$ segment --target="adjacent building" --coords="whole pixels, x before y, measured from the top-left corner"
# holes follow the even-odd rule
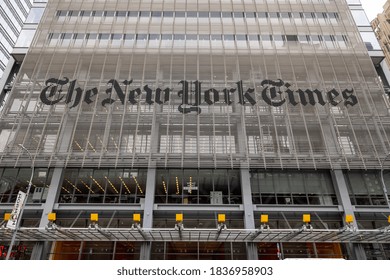
[[[390,181],[386,172],[390,147],[390,105],[373,63],[380,63],[384,54],[375,47],[368,50],[350,10],[361,8],[359,1],[332,0],[258,1],[247,0],[149,1],[70,0],[49,2],[2,113],[0,127],[0,213],[10,213],[20,189],[25,191],[33,170],[32,191],[28,199],[17,244],[12,250],[13,258],[44,259],[257,259],[311,258],[390,259],[390,241],[387,233],[389,209],[386,181]],[[8,250],[10,231],[3,228],[0,232],[3,253]]]
[[[0,3],[0,108],[2,107],[8,94],[12,88],[13,82],[18,72],[25,53],[30,45],[36,29],[42,15],[47,0],[17,0],[13,1],[3,0]]]
[[[22,0],[12,1],[2,0],[0,3],[0,69],[0,79],[4,72],[11,57],[10,54],[15,44],[20,32],[32,6],[32,1],[28,0]]]
[[[377,16],[371,23],[372,27],[376,34],[376,36],[384,53],[385,57],[385,62],[381,63],[382,67],[386,62],[386,65],[390,65],[390,58],[389,49],[390,51],[389,42],[389,23],[387,19],[388,19],[389,15],[389,7],[390,3],[388,0],[384,5],[383,9],[384,9],[382,13]],[[384,71],[386,74],[390,72],[384,67],[385,69]],[[389,84],[385,82],[386,91],[387,89]]]

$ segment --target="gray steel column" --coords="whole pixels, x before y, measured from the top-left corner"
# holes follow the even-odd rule
[[[242,200],[244,212],[244,225],[246,229],[255,229],[254,214],[252,200],[250,180],[250,176],[249,169],[245,168],[241,168],[240,171],[241,186]],[[258,260],[257,247],[256,243],[248,242],[247,244],[246,242],[247,259],[252,260]]]
[[[52,212],[54,207],[55,203],[57,203],[58,197],[60,193],[60,186],[62,181],[63,175],[63,168],[55,168],[53,174],[47,196],[45,204],[43,206],[43,211],[40,222],[39,227],[44,228],[48,223],[48,214]],[[52,242],[48,242],[37,242],[34,247],[32,252],[31,259],[37,260],[46,259],[49,252],[51,248]]]
[[[353,215],[353,225],[358,228],[354,211],[355,209],[351,202],[346,182],[342,170],[332,170],[331,173],[332,179],[335,189],[338,200],[342,207],[344,212],[343,217],[343,223],[345,223],[345,215]],[[360,260],[365,260],[366,256],[362,244],[347,244],[348,253],[354,258]]]
[[[156,173],[156,169],[156,167],[149,168],[147,173],[146,188],[145,199],[143,207],[144,211],[142,226],[144,228],[152,228],[153,224],[153,211],[154,205],[155,187]],[[140,259],[145,260],[150,259],[151,255],[151,242],[143,242],[141,246],[140,253]]]
[[[54,205],[57,203],[60,193],[60,189],[63,177],[64,171],[63,167],[56,167],[54,170],[45,204],[43,206],[43,211],[40,222],[39,227],[45,227],[48,223],[47,217],[50,212],[53,212]],[[73,119],[66,117],[59,138],[60,140],[57,148],[59,152],[67,152],[69,148],[71,142],[72,134],[75,123]],[[51,246],[53,242],[37,242],[33,249],[31,259],[42,259],[46,257],[50,251]]]

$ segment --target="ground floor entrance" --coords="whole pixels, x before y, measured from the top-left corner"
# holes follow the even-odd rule
[[[154,260],[243,260],[247,259],[246,244],[242,242],[153,242],[151,248],[151,253],[150,258]],[[47,258],[57,260],[139,260],[142,243],[138,242],[121,242],[117,241],[109,242],[85,241],[86,242],[64,241],[54,243],[50,254]],[[258,259],[262,260],[274,260],[290,258],[342,258],[349,259],[344,245],[337,243],[256,243]]]

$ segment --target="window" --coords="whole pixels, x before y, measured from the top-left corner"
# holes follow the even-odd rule
[[[140,13],[140,17],[150,17],[151,13],[150,11],[141,11]]]
[[[232,18],[232,12],[222,12],[222,17],[225,18]]]
[[[259,41],[259,35],[248,35],[248,40],[251,41]]]
[[[139,13],[138,11],[130,11],[128,14],[129,17],[138,17]]]
[[[89,47],[94,46],[96,42],[97,34],[95,33],[90,33],[86,34],[86,46]]]
[[[211,40],[215,41],[219,41],[222,40],[222,35],[220,34],[211,34]]]
[[[227,41],[234,41],[234,35],[224,35],[224,40]]]
[[[99,47],[103,47],[107,46],[110,38],[110,34],[106,33],[101,33],[98,35]]]
[[[187,40],[197,40],[198,38],[197,34],[187,34],[186,37]]]
[[[100,17],[104,14],[103,13],[102,11],[92,11],[92,17]]]
[[[161,11],[153,11],[152,13],[152,17],[161,17],[162,13]]]
[[[379,43],[376,37],[374,32],[360,32],[362,38],[364,43],[365,43],[367,50],[371,51],[376,50],[381,50],[380,44]]]
[[[74,41],[74,46],[76,47],[80,47],[83,43],[85,35],[86,34],[80,33],[76,33],[73,35]]]
[[[27,168],[7,168],[0,170],[0,203],[14,203],[16,199],[17,195],[19,191],[26,191],[31,173],[31,169]],[[45,203],[53,172],[54,171],[44,168],[35,168],[33,176],[32,187],[30,194],[30,198],[27,203]]]
[[[15,47],[26,48],[27,48],[30,46],[34,36],[36,30],[29,30],[23,29],[20,33],[20,34],[16,43]]]
[[[136,36],[136,40],[139,41],[146,41],[148,36],[146,35],[148,34],[137,34]]]
[[[296,171],[292,170],[282,171],[276,171],[251,170],[251,183],[253,203],[256,204],[275,204],[318,205],[337,205],[337,201],[331,178],[329,173],[325,171]]]
[[[246,41],[247,39],[246,35],[236,35],[236,40],[239,41]]]
[[[86,11],[82,10],[82,12],[81,10],[79,14],[81,18],[82,17],[87,17],[85,18],[90,17],[91,13],[91,11]]]
[[[113,47],[117,47],[121,45],[122,39],[122,34],[111,34],[111,46]]]
[[[197,12],[189,11],[187,13],[187,18],[196,18],[198,13]]]
[[[376,206],[381,205],[387,205],[384,195],[383,187],[381,181],[379,172],[355,171],[349,171],[344,173],[346,179],[349,192],[351,199],[353,205],[372,205]],[[390,191],[389,187],[386,188]]]
[[[174,12],[172,11],[164,11],[163,14],[164,19],[165,18],[169,18],[174,16]],[[183,16],[184,18],[184,15]]]
[[[126,17],[127,16],[127,12],[125,11],[116,11],[116,12],[115,16],[118,17]]]
[[[106,17],[114,17],[115,13],[114,11],[104,11],[103,16]]]
[[[159,40],[160,39],[160,35],[158,34],[149,34],[149,40]]]
[[[286,40],[289,42],[298,42],[298,36],[296,35],[286,35]]]
[[[50,259],[59,260],[113,260],[135,260],[139,259],[140,251],[140,244],[132,242],[111,242],[87,241],[83,242],[75,241],[61,241],[57,243],[55,248],[51,255]],[[132,226],[129,224],[127,225],[128,220],[121,218],[115,218],[110,227],[126,223],[126,226]],[[66,227],[71,225],[70,219],[58,218],[56,223],[61,226]],[[99,224],[107,225],[109,221],[103,218],[99,220]],[[81,217],[80,220],[86,221],[89,219]]]
[[[210,12],[210,17],[213,18],[220,18],[221,16],[221,12]]]
[[[30,12],[26,20],[26,23],[39,23],[44,11],[44,8],[31,8]],[[63,11],[57,11],[57,16],[64,16],[60,13]]]
[[[176,11],[175,13],[175,17],[180,18],[184,18],[186,16],[186,12],[182,11]],[[172,12],[164,12],[164,17],[168,17],[171,16],[172,18],[173,14],[174,13]],[[170,13],[171,13],[172,13],[171,15]]]
[[[155,199],[156,203],[195,204],[238,204],[242,203],[241,198],[241,188],[238,170],[215,170],[209,169],[195,170],[187,169],[183,170],[177,169],[172,169],[168,170],[158,170],[156,177],[156,188]]]
[[[339,136],[338,138],[339,144],[343,154],[348,155],[353,155],[356,153],[355,150],[352,140],[349,136]]]

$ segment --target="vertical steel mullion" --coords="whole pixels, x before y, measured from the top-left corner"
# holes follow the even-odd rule
[[[122,152],[122,148],[124,140],[122,139],[123,135],[123,128],[126,117],[127,107],[127,94],[129,87],[128,85],[125,85],[125,99],[123,105],[122,114],[122,118],[119,130],[118,143],[118,148],[116,154],[114,167],[117,168],[120,155],[122,158],[124,153],[128,151],[125,151]],[[125,34],[126,29],[125,27],[127,23],[128,19],[129,18],[125,18],[122,29],[122,44],[119,49],[120,55],[124,55],[126,48],[124,47],[125,37],[124,37],[126,33]],[[127,10],[130,11],[130,2],[131,1],[127,2]],[[130,62],[129,69],[129,74],[131,68],[131,64]],[[131,80],[130,74],[128,76],[128,80]],[[133,57],[134,56],[131,56],[131,62]],[[120,5],[119,3],[116,5]],[[127,149],[128,145],[126,145]],[[123,5],[123,3],[120,4]]]
[[[256,115],[254,117],[258,118],[257,119],[258,127],[258,131],[260,139],[259,138],[259,143],[254,142],[254,144],[256,148],[255,154],[257,153],[262,155],[263,162],[265,169],[266,167],[266,162],[264,148],[263,138],[262,125],[259,110],[257,105],[254,110]],[[253,84],[253,88],[255,89],[255,100],[258,104],[259,100],[257,98],[256,89],[255,72],[256,74],[255,68],[253,64],[253,54],[248,41],[248,47],[250,58],[250,62],[252,74],[251,80]],[[246,140],[248,143],[248,133],[246,133]],[[258,149],[258,145],[260,145],[260,152]],[[248,157],[250,153],[250,152],[248,148]],[[254,124],[255,123],[252,124],[252,128]],[[258,55],[257,53],[256,56]]]

